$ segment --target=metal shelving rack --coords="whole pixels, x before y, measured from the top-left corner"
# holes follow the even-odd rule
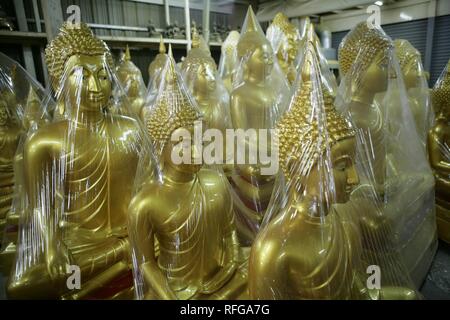
[[[53,39],[64,19],[66,1],[58,0],[12,0],[16,14],[16,26],[19,31],[12,31],[0,30],[0,42],[11,44],[18,44],[22,45],[24,66],[31,75],[36,77],[36,57],[33,58],[32,47],[39,46],[41,63],[44,66],[44,49],[46,44]],[[123,49],[127,45],[133,48],[157,50],[161,39],[145,36],[130,36],[126,33],[143,33],[148,29],[144,27],[130,26],[120,26],[104,24],[88,23],[92,26],[97,35],[114,49]],[[138,3],[144,5],[152,4],[164,7],[164,22],[170,25],[169,6],[184,8],[184,14],[186,31],[191,29],[190,0],[167,0],[128,0],[123,2],[122,9],[130,3]],[[210,0],[203,0],[201,6],[196,0],[192,0],[196,10],[203,10],[202,21],[204,35],[209,36]],[[186,39],[173,39],[167,38],[163,39],[166,44],[171,44],[176,49],[184,49],[189,50],[191,45],[190,33],[186,33]],[[32,5],[33,20],[26,16],[24,7],[26,1],[28,5]],[[222,43],[213,42],[209,43],[212,50],[219,50]],[[29,22],[34,23],[36,31],[30,31]],[[109,13],[123,16],[127,13],[114,11]],[[93,7],[98,4],[96,0],[95,4],[90,2],[83,2]],[[48,83],[46,72],[42,69],[46,84]],[[121,32],[112,32],[120,27]],[[74,5],[81,2],[73,0]],[[111,31],[101,31],[97,32],[98,29]],[[99,13],[98,9],[92,11]],[[81,20],[85,21],[82,14]],[[110,6],[110,2],[104,5]],[[102,11],[100,15],[106,15]],[[120,33],[126,35],[114,35]],[[42,12],[43,18],[39,13]]]

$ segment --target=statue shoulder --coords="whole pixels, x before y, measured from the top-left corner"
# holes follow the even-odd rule
[[[224,192],[228,192],[228,187],[225,175],[221,172],[217,170],[213,169],[206,168],[202,168],[198,173],[198,176],[200,181],[203,186],[207,186],[208,190],[213,191],[214,188],[214,190],[220,192],[218,191]]]
[[[440,136],[446,132],[447,131],[448,131],[449,126],[447,120],[442,118],[437,118],[434,126],[431,130],[431,134],[438,136]]]
[[[56,122],[47,124],[39,128],[39,129],[28,136],[25,143],[25,148],[29,148],[31,147],[35,148],[42,147],[44,148],[54,144],[55,138],[59,141],[61,137],[65,136],[66,133],[69,127],[67,120],[64,120]]]

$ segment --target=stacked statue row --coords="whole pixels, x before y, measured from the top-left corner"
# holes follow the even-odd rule
[[[422,231],[415,209],[421,213],[424,220],[433,220],[428,201],[430,171],[417,133],[411,115],[390,39],[380,29],[366,30],[361,25],[350,33],[342,48],[349,60],[342,59],[346,77],[337,100],[335,83],[321,56],[316,37],[310,27],[299,47],[291,99],[285,75],[250,8],[235,55],[236,68],[223,68],[232,79],[230,95],[200,37],[194,33],[193,46],[179,73],[171,55],[161,52],[145,98],[133,104],[124,84],[136,72],[129,66],[116,72],[112,65],[108,48],[83,24],[78,26],[64,25],[59,35],[45,51],[56,102],[40,101],[43,114],[52,114],[52,122],[29,134],[23,146],[23,175],[18,250],[8,287],[9,296],[20,298],[130,298],[133,291],[138,298],[214,299],[264,298],[275,299],[328,298],[417,298],[410,275],[415,275],[405,259],[415,262],[422,258],[422,251],[405,250],[412,235],[400,221]],[[273,175],[262,175],[263,164],[237,164],[229,166],[210,166],[196,162],[195,127],[200,121],[204,128],[273,129],[280,155],[280,171]],[[356,93],[364,92],[359,83],[374,81],[367,76],[375,76],[386,85],[376,92],[387,92],[378,104],[367,102],[386,114],[362,124],[356,113]],[[81,288],[69,291],[67,266],[77,266],[81,273]],[[379,266],[382,274],[381,287],[367,287],[368,266]],[[188,152],[189,163],[174,163],[172,155]],[[418,199],[411,211],[395,201]],[[420,238],[413,245],[421,248],[430,244]],[[380,48],[361,54],[357,51],[365,47]],[[367,146],[384,150],[368,155]],[[372,138],[382,135],[381,146]],[[385,167],[378,176],[377,166]],[[252,140],[245,143],[250,150]]]

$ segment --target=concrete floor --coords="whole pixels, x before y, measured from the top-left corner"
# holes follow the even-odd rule
[[[428,275],[420,291],[423,295],[425,299],[432,300],[438,299],[443,300],[450,300],[450,245],[447,244],[440,241],[439,244],[438,250]],[[4,288],[5,278],[0,274],[0,300],[6,299]]]

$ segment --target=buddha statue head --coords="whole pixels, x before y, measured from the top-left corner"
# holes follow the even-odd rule
[[[393,48],[392,42],[382,29],[377,27],[369,28],[366,22],[361,22],[351,31],[344,38],[339,47],[339,65],[342,76],[346,78],[350,83],[352,90],[355,94],[365,94],[370,97],[377,93],[386,91],[387,87],[388,71],[390,52]]]
[[[201,114],[195,105],[187,90],[183,85],[183,81],[176,68],[173,58],[169,54],[169,58],[162,72],[163,82],[161,86],[162,90],[157,97],[154,104],[147,117],[147,124],[149,133],[157,154],[160,158],[160,164],[164,170],[171,169],[179,173],[195,173],[200,169],[201,165],[195,164],[195,159],[198,155],[193,139],[194,126],[197,121],[201,120]],[[184,156],[183,152],[190,152],[190,162],[174,163],[172,155],[176,154],[182,157]],[[174,139],[174,137],[180,137],[180,140]]]
[[[166,48],[164,44],[162,36],[160,37],[159,52],[154,59],[150,64],[148,68],[149,77],[150,81],[155,81],[155,78],[159,72],[161,72],[162,68],[164,68],[167,58],[166,52]]]
[[[409,41],[402,39],[397,39],[394,41],[395,51],[403,76],[403,78],[406,89],[417,87],[421,85],[421,79],[426,79],[426,76],[422,66],[421,58],[421,54],[417,49],[413,47]]]
[[[84,22],[77,25],[73,25],[69,23],[63,23],[59,33],[46,48],[45,53],[45,58],[52,86],[56,93],[58,100],[65,99],[64,105],[58,104],[66,108],[65,104],[69,103],[72,108],[76,106],[81,111],[99,111],[106,107],[109,101],[112,90],[112,84],[110,78],[110,70],[112,70],[113,61],[109,50],[106,44],[95,36],[90,29]]]
[[[276,14],[272,23],[267,30],[267,37],[271,43],[276,53],[278,61],[284,73],[289,76],[291,84],[294,80],[293,74],[289,75],[290,69],[296,58],[298,53],[298,48],[300,39],[300,35],[298,30],[289,20],[287,16],[280,12]]]
[[[240,35],[238,31],[232,30],[228,35],[224,42],[222,43],[221,52],[221,59],[219,68],[223,78],[227,74],[232,73],[236,67],[238,62],[237,59],[237,51],[236,53],[238,43],[240,38]]]
[[[250,5],[248,10],[243,29],[237,48],[238,59],[241,61],[243,69],[243,76],[244,80],[258,83],[267,79],[272,71],[274,60],[274,55],[271,45],[264,35],[253,11]]]
[[[449,60],[446,67],[437,81],[435,85],[432,90],[431,96],[432,96],[433,107],[436,113],[443,117],[448,118],[450,115],[450,60]]]
[[[182,69],[186,79],[187,85],[190,87],[191,91],[195,97],[208,97],[211,93],[215,92],[216,86],[216,77],[217,68],[214,60],[211,56],[209,50],[201,47],[201,38],[194,26],[192,36],[192,48],[182,63]]]
[[[24,116],[22,122],[25,129],[27,130],[33,127],[38,126],[45,121],[44,116],[41,109],[41,100],[32,85],[30,87],[24,111]]]
[[[129,97],[137,97],[142,93],[144,85],[141,72],[137,66],[131,61],[131,57],[130,52],[128,45],[127,44],[125,53],[123,59],[117,68],[117,75],[119,80],[122,84],[126,92]]]
[[[323,199],[330,199],[323,193],[332,194],[331,202],[344,203],[348,201],[349,194],[355,185],[360,182],[354,166],[356,147],[355,132],[350,124],[335,108],[333,104],[334,98],[328,88],[323,85],[323,81],[319,66],[315,57],[313,45],[310,43],[310,49],[306,50],[301,73],[297,88],[288,110],[278,123],[277,128],[279,143],[279,156],[280,166],[288,184],[292,186],[294,191],[302,196],[306,195]]]

